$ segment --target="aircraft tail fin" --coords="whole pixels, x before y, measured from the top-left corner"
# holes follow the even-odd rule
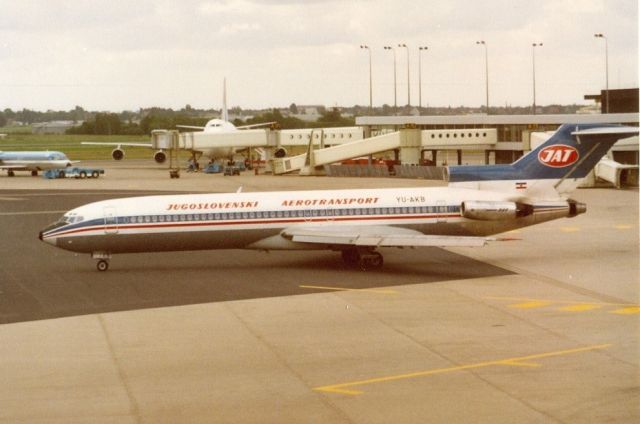
[[[565,194],[575,189],[582,178],[586,177],[597,163],[618,140],[638,134],[638,128],[601,124],[564,124],[544,143],[512,164],[508,165],[473,166],[449,166],[449,185],[499,191],[512,191],[527,196],[547,198]]]
[[[221,119],[226,122],[230,121],[229,120],[227,105],[226,81],[226,76],[223,80],[223,101],[222,114]]]

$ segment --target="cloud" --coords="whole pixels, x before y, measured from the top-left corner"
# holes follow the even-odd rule
[[[606,32],[609,45],[611,84],[638,84],[638,8],[636,0],[543,0],[535,2],[520,0],[491,0],[480,2],[455,0],[420,2],[409,0],[328,0],[306,1],[282,0],[173,0],[105,1],[55,0],[44,2],[0,1],[0,86],[3,92],[0,107],[67,108],[79,103],[88,108],[120,109],[151,105],[211,107],[219,103],[222,77],[228,77],[231,103],[246,107],[280,106],[294,103],[348,104],[368,104],[368,54],[358,48],[361,43],[371,46],[375,104],[393,103],[393,55],[381,47],[405,42],[409,47],[412,100],[417,100],[418,78],[418,46],[430,47],[423,55],[423,95],[430,105],[478,105],[484,102],[484,51],[474,42],[483,38],[488,46],[492,97],[496,104],[526,104],[530,101],[532,42],[544,42],[544,47],[537,51],[539,103],[580,103],[584,94],[597,91],[603,87],[603,42],[593,37],[594,32]],[[406,101],[406,50],[396,49],[399,102]]]

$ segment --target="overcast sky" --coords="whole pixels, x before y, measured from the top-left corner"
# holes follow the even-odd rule
[[[382,49],[384,45],[395,46],[397,73],[397,104],[407,104],[407,49],[396,46],[404,42],[409,48],[411,104],[418,105],[418,46],[428,46],[422,53],[422,106],[479,106],[485,103],[485,49],[475,41],[484,40],[488,48],[490,104],[528,106],[532,101],[532,43],[543,43],[543,47],[535,48],[537,105],[587,103],[582,95],[597,93],[605,86],[605,41],[594,37],[594,33],[604,33],[608,39],[610,88],[638,87],[638,0],[308,0],[107,0],[0,0],[0,109],[67,110],[79,105],[86,109],[118,111],[153,106],[180,108],[187,104],[199,108],[221,108],[223,76],[227,78],[229,106],[248,108],[285,107],[291,103],[351,106],[369,104],[369,55],[360,45],[369,45],[372,55],[373,105],[394,104],[393,52]]]

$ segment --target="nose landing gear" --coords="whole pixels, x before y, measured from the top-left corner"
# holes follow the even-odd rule
[[[111,254],[104,252],[93,252],[92,254],[92,258],[94,259],[98,259],[98,262],[96,263],[96,267],[98,271],[103,272],[107,271],[109,267],[109,259],[111,258]]]
[[[109,262],[106,260],[101,259],[101,260],[98,261],[96,265],[97,269],[97,270],[102,272],[107,271],[109,266]]]

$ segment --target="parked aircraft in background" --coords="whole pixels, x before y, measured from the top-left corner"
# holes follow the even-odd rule
[[[175,125],[180,128],[200,130],[206,133],[231,133],[245,129],[269,126],[276,122],[270,122],[241,126],[236,126],[229,121],[226,98],[226,78],[223,83],[223,105],[221,119],[216,118],[208,121],[205,126]],[[212,159],[223,158],[232,159],[239,149],[227,146],[213,147],[209,147],[200,149],[195,145],[191,153],[195,159],[202,155]],[[99,142],[84,142],[81,144],[90,145],[97,145],[116,146],[111,155],[114,160],[121,160],[126,156],[123,147],[141,147],[154,148],[152,143],[127,142],[123,143]],[[165,163],[167,156],[164,150],[158,149],[153,156],[154,160],[158,163]]]
[[[70,161],[64,153],[56,151],[24,151],[0,152],[0,169],[7,170],[8,176],[13,177],[16,171],[31,171],[32,176],[37,176],[39,171],[51,169],[58,169],[70,166],[79,161]]]
[[[545,143],[510,165],[458,166],[449,168],[449,187],[248,193],[168,195],[106,200],[85,205],[65,213],[59,221],[40,232],[41,240],[54,246],[74,252],[92,254],[100,271],[108,270],[111,255],[122,253],[242,248],[268,250],[325,249],[340,251],[345,262],[365,269],[381,267],[383,259],[377,249],[382,247],[463,246],[482,246],[493,239],[487,236],[564,217],[572,217],[586,212],[586,205],[564,197],[573,190],[617,140],[638,133],[638,128],[611,126],[565,124]]]

